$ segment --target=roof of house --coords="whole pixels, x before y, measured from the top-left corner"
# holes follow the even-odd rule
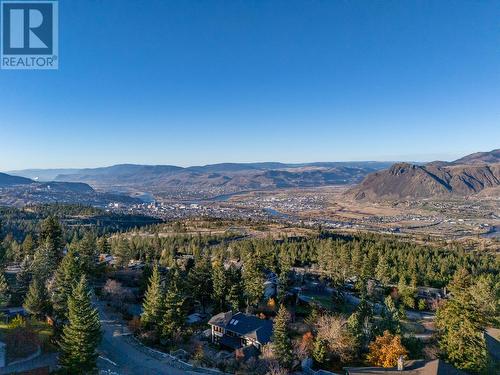
[[[403,371],[399,371],[395,368],[364,367],[354,368],[349,367],[345,368],[346,372],[350,375],[378,375],[382,374],[389,375],[397,375],[401,374],[408,375],[464,375],[466,374],[441,360],[437,359],[432,361],[416,360],[407,362]]]
[[[214,325],[225,329],[246,337],[251,338],[261,344],[266,344],[271,340],[273,324],[270,320],[262,319],[252,315],[247,315],[240,312],[233,314],[230,312],[218,314],[212,317],[209,322],[210,325]]]
[[[488,328],[486,332],[485,338],[486,340],[487,348],[490,354],[495,360],[500,361],[500,329],[490,328]]]

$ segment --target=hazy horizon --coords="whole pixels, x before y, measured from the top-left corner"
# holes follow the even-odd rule
[[[74,166],[70,165],[66,166],[42,167],[44,168],[32,167],[13,169],[0,169],[2,173],[32,170],[47,170],[70,169],[90,169],[108,167],[119,165],[136,165],[159,166],[176,166],[185,168],[221,164],[245,164],[268,163],[297,164],[305,164],[337,162],[341,163],[358,162],[404,162],[425,163],[435,161],[443,161],[450,162],[467,155],[476,152],[491,151],[493,150],[481,150],[463,154],[456,155],[446,154],[441,154],[441,156],[449,156],[447,157],[432,157],[429,155],[423,159],[413,158],[391,159],[375,159],[373,158],[353,160],[341,160],[289,161],[263,160],[257,161],[223,161],[211,163],[204,163],[184,165],[169,163],[155,163],[117,162],[117,163],[87,166]]]

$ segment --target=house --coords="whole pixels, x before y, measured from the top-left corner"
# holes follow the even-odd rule
[[[466,375],[464,372],[455,368],[451,365],[439,359],[430,361],[418,360],[406,361],[401,367],[400,369],[396,368],[363,367],[353,368],[355,367],[348,367],[344,368],[346,375],[382,375],[380,374],[389,375]]]
[[[230,312],[221,313],[214,316],[210,319],[208,323],[211,327],[211,332],[212,342],[234,350],[242,348],[251,345],[260,350],[262,346],[270,342],[272,334],[273,326],[272,321],[264,319],[238,312],[234,314],[231,310]]]

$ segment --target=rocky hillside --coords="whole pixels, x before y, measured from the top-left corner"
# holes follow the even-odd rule
[[[475,195],[481,192],[481,196],[493,196],[500,185],[500,163],[498,149],[488,153],[478,153],[467,156],[451,163],[435,162],[424,165],[417,165],[405,163],[399,163],[392,165],[388,170],[378,171],[369,175],[357,186],[349,190],[347,194],[358,200],[380,200],[403,199],[460,197]],[[494,161],[491,164],[485,161]]]

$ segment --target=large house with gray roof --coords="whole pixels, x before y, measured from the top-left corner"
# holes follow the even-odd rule
[[[272,321],[245,314],[240,312],[234,313],[230,311],[213,316],[208,323],[211,327],[212,341],[230,349],[234,350],[249,346],[253,346],[260,350],[262,346],[271,341],[272,332],[273,326]]]

